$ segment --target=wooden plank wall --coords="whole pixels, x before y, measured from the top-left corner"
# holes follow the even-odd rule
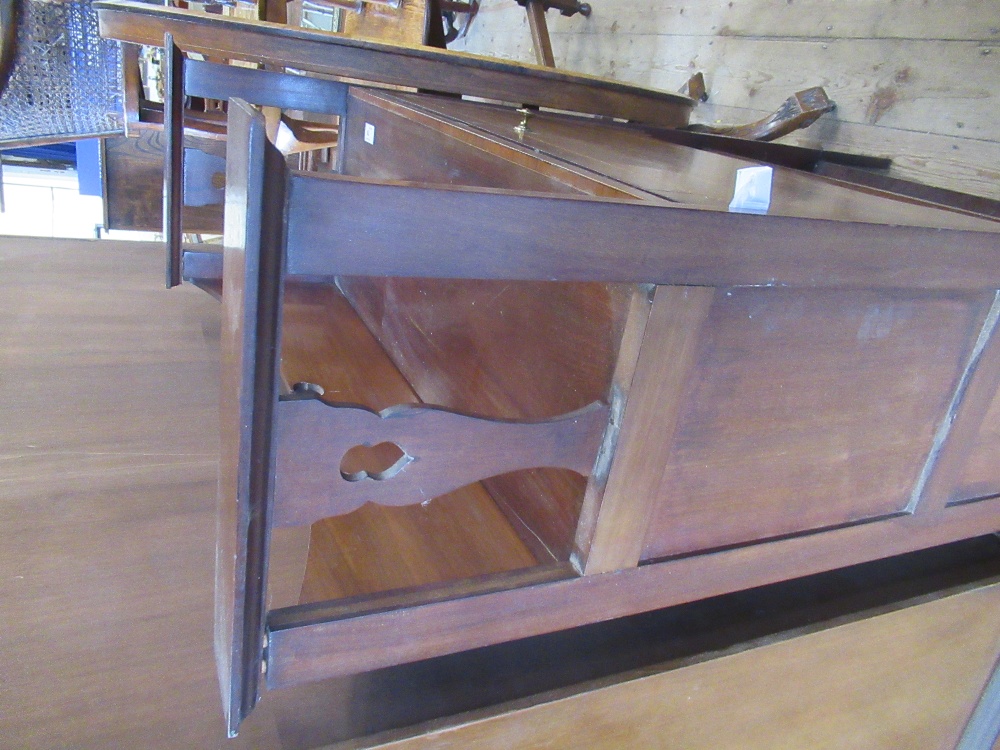
[[[716,3],[655,0],[592,0],[592,16],[565,18],[550,10],[547,16],[557,66],[675,91],[697,70],[705,74],[710,100],[695,110],[696,121],[733,123],[753,120],[774,109],[793,92],[821,84],[838,107],[806,131],[787,137],[784,142],[892,157],[897,176],[1000,200],[1000,126],[994,112],[1000,96],[1000,0],[958,0],[942,3],[919,0],[720,0]],[[485,0],[466,38],[451,46],[473,52],[530,61],[533,57],[525,13],[513,0]]]

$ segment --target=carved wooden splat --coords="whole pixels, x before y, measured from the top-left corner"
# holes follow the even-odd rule
[[[351,512],[367,502],[397,506],[424,502],[478,480],[521,469],[545,467],[566,468],[589,477],[609,420],[609,406],[597,402],[569,414],[542,422],[519,422],[483,419],[425,406],[399,405],[377,413],[362,407],[326,403],[312,393],[296,393],[280,401],[276,413],[276,479],[273,512],[274,526],[296,526]]]

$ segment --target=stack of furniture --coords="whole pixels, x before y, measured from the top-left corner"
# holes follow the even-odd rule
[[[182,246],[176,226],[171,234],[171,272],[220,295],[223,307],[222,458],[215,645],[230,730],[234,734],[266,685],[279,687],[401,664],[695,601],[997,532],[1000,527],[1000,333],[1000,226],[988,216],[811,174],[823,156],[763,145],[747,160],[729,139],[702,135],[697,149],[673,128],[686,123],[690,100],[549,70],[123,3],[99,4],[104,35],[150,45],[169,32],[180,51],[260,61],[342,79],[322,82],[324,101],[340,118],[335,175],[290,171],[251,101],[286,93],[284,74],[251,71],[230,80],[223,255]],[[773,162],[766,215],[741,214],[732,201],[737,172],[765,158]],[[177,53],[178,81],[206,86],[203,67],[186,67]],[[175,160],[167,217],[184,201]]]

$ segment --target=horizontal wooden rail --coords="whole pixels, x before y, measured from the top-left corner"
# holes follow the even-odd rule
[[[427,187],[350,178],[292,173],[287,217],[288,273],[295,275],[351,275],[536,280],[636,282],[678,285],[979,290],[1000,288],[1000,224],[992,231],[951,230],[801,218],[728,213],[633,201],[555,196],[469,188]]]
[[[913,551],[917,535],[923,548],[992,532],[1000,521],[1000,500],[990,500],[923,515],[904,515],[892,521],[858,525],[624,570],[618,572],[540,583],[532,586],[446,600],[389,609],[381,607],[365,612],[358,607],[344,617],[319,621],[311,607],[295,607],[269,613],[267,685],[273,688],[366,671],[621,617]]]

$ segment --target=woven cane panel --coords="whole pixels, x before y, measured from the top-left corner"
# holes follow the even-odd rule
[[[7,88],[0,97],[0,145],[10,146],[19,142],[65,135],[67,139],[123,131],[123,90],[121,54],[118,42],[100,39],[97,16],[87,0],[72,0],[68,2],[49,2],[41,0],[26,0],[18,37],[18,50],[13,72]]]

